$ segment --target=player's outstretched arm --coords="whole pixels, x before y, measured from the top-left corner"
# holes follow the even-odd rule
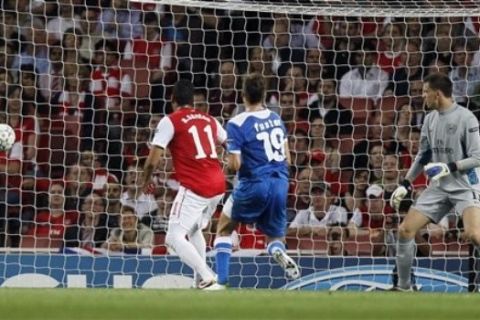
[[[161,159],[164,155],[164,151],[161,147],[157,146],[152,146],[148,157],[144,165],[143,175],[142,173],[143,188],[144,192],[148,192],[149,187],[153,171],[158,165]]]

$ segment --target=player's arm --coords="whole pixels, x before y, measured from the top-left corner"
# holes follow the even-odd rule
[[[449,165],[451,171],[455,171],[455,169],[461,171],[466,171],[473,168],[480,167],[480,145],[479,124],[477,118],[472,116],[464,120],[465,125],[464,132],[465,140],[462,144],[466,152],[467,158],[457,161]]]
[[[241,150],[243,142],[243,135],[239,126],[233,123],[229,122],[227,125],[227,137],[228,135],[227,144],[227,152],[228,150],[227,164],[228,168],[236,173],[240,168],[242,163],[241,158]]]
[[[462,149],[461,154],[453,155],[455,159],[461,159],[448,163],[431,163],[425,166],[425,171],[432,180],[437,180],[454,172],[459,171],[466,171],[480,166],[480,147],[479,124],[475,116],[467,112],[459,122],[459,126],[464,126],[455,134],[460,135],[457,143],[461,143]]]
[[[147,191],[151,180],[152,173],[157,167],[161,159],[164,155],[164,150],[173,138],[174,132],[174,127],[169,117],[165,117],[160,120],[158,125],[153,139],[151,143],[151,147],[149,155],[144,165],[143,175],[142,173],[143,190]]]
[[[143,185],[143,190],[147,190],[148,186],[150,183],[151,177],[154,170],[158,165],[161,159],[163,158],[164,154],[164,149],[158,146],[154,145],[153,145],[151,149],[148,157],[144,165],[142,177]]]

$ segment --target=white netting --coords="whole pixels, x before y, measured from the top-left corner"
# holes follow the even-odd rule
[[[405,174],[418,147],[419,130],[425,115],[422,96],[422,77],[434,71],[445,72],[454,82],[455,100],[477,113],[480,102],[479,1],[169,1],[84,1],[80,0],[30,1],[4,0],[1,15],[0,65],[1,121],[17,129],[17,144],[0,158],[1,245],[14,251],[34,248],[52,253],[65,246],[103,253],[102,245],[121,228],[119,213],[121,203],[133,206],[139,219],[153,236],[140,245],[129,244],[127,253],[167,254],[164,238],[170,208],[178,186],[169,156],[162,162],[155,175],[156,191],[154,195],[134,195],[139,189],[137,176],[149,151],[148,143],[160,118],[171,111],[170,98],[172,86],[180,77],[190,79],[196,85],[195,105],[224,122],[242,110],[240,88],[242,76],[250,72],[262,72],[268,83],[267,106],[282,116],[289,129],[292,158],[289,210],[288,250],[311,257],[302,266],[308,274],[335,262],[333,267],[353,266],[356,257],[392,257],[395,253],[396,229],[402,217],[394,212],[385,201]],[[459,219],[452,212],[440,225],[432,225],[417,236],[419,257],[455,257],[460,261],[468,255],[468,245],[460,241]],[[238,255],[265,252],[265,237],[252,226],[243,226],[237,230]],[[236,285],[256,286],[265,279],[254,274],[233,280]],[[427,184],[423,175],[415,183],[417,196]],[[214,238],[215,220],[206,235],[210,249]],[[454,270],[445,263],[444,271],[465,271],[458,263]],[[255,266],[269,265],[268,260],[259,259]],[[123,253],[123,246],[112,246],[116,253]],[[283,279],[282,273],[274,272],[272,279]],[[425,260],[423,266],[432,266],[433,262]],[[326,192],[323,181],[331,187]],[[279,286],[272,282],[265,286]]]

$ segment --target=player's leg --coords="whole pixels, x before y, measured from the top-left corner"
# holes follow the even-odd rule
[[[272,178],[270,185],[270,197],[268,201],[268,204],[258,222],[258,227],[266,234],[268,243],[267,247],[267,251],[272,257],[285,271],[288,277],[292,279],[297,279],[300,275],[300,271],[294,260],[286,254],[285,239],[286,225],[287,223],[286,202],[288,190],[288,180],[280,178]]]
[[[415,205],[410,208],[406,216],[400,225],[398,231],[397,253],[396,262],[398,273],[398,289],[410,289],[411,285],[411,271],[413,262],[415,255],[415,235],[430,222],[438,222],[450,211],[451,205],[448,199],[448,194],[436,188],[427,188],[419,197],[416,201]]]
[[[465,232],[464,236],[468,239],[478,248],[480,248],[480,207],[467,207],[463,212],[463,219]]]
[[[415,236],[417,232],[430,222],[429,218],[419,211],[413,208],[410,208],[409,212],[399,227],[398,234],[397,254],[396,259],[398,274],[398,287],[401,289],[409,289],[411,286],[411,270],[415,253]]]
[[[200,225],[202,218],[202,213],[207,205],[205,199],[182,187],[179,191],[173,203],[166,238],[166,244],[173,249],[183,262],[190,266],[193,270],[199,274],[204,282],[210,282],[215,280],[215,275],[207,265],[205,260],[198,252],[194,245],[186,239],[186,235],[193,235],[197,229],[201,229]]]
[[[451,199],[455,206],[456,211],[462,214],[463,221],[464,227],[464,238],[468,239],[478,248],[480,248],[480,196],[476,191],[468,190],[468,191],[456,193],[452,194]]]
[[[206,242],[203,230],[207,227],[210,221],[212,216],[215,211],[218,204],[223,197],[223,194],[209,199],[208,204],[202,217],[201,228],[196,228],[192,233],[188,235],[189,240],[193,245],[202,258],[206,263]],[[196,271],[194,274],[194,281],[195,287],[199,287],[201,280],[201,278]]]
[[[231,214],[233,202],[231,195],[227,200],[225,204],[217,225],[217,234],[214,243],[216,254],[216,264],[217,282],[221,285],[227,285],[229,280],[230,260],[232,252],[232,240],[231,235],[237,224],[236,222],[231,219]]]

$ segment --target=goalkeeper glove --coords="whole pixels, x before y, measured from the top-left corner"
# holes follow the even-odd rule
[[[433,181],[437,181],[441,178],[448,175],[452,172],[456,171],[457,169],[455,162],[453,162],[448,164],[442,163],[431,163],[427,164],[424,168],[424,170],[428,177]]]
[[[390,206],[396,210],[397,211],[398,211],[401,203],[408,193],[412,191],[412,186],[409,180],[403,180],[403,181],[394,191],[391,196],[390,201]]]

